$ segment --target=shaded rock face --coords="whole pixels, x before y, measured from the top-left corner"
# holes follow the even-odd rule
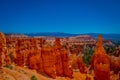
[[[102,35],[98,36],[98,41],[96,45],[94,54],[92,58],[92,62],[91,65],[94,69],[95,77],[96,80],[110,80],[110,64],[108,56],[107,56],[105,51],[102,45],[102,36],[100,36]]]
[[[120,47],[119,47],[117,56],[119,57],[120,55]]]

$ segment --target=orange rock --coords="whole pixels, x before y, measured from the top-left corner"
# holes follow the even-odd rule
[[[78,67],[80,72],[82,73],[86,73],[86,66],[82,59],[82,56],[79,56],[77,59]]]
[[[56,38],[53,46],[55,50],[60,50],[62,47],[60,40],[60,38]]]
[[[18,39],[17,44],[16,45],[18,49],[16,51],[17,55],[16,53],[16,64],[19,66],[23,66],[23,55],[22,52],[23,54],[21,46],[24,44],[22,42],[24,41],[22,39]]]
[[[86,75],[86,80],[91,80],[91,78],[87,76]]]
[[[66,49],[62,50],[63,49],[61,43],[60,42],[60,38],[56,38],[56,39],[53,46],[54,47],[54,51],[56,56],[56,60],[55,64],[56,68],[56,72],[57,76],[66,76],[72,78],[73,71],[71,66],[70,68],[69,62],[69,58],[68,55],[69,55],[67,50]]]
[[[67,50],[63,50],[61,51],[62,61],[63,71],[63,75],[70,78],[73,78],[72,74],[73,76],[73,71],[71,66],[69,64],[69,60],[68,51]]]
[[[29,67],[31,68],[29,69],[34,69],[38,71],[39,72],[43,72],[43,64],[41,54],[38,50],[38,52],[39,54],[34,55],[31,57],[30,58],[29,62],[30,61]]]
[[[53,78],[56,78],[56,74],[55,61],[55,54],[53,52],[51,47],[49,46],[45,46],[47,47],[43,47],[42,50],[42,55],[43,65],[43,69],[46,74]]]
[[[17,42],[15,46],[16,55],[15,60],[16,65],[23,67],[26,66],[29,68],[34,69],[39,72],[43,72],[50,76],[50,77],[55,78],[56,78],[56,75],[60,76],[64,76],[72,78],[72,76],[73,72],[71,67],[69,65],[69,59],[68,55],[69,55],[67,50],[60,50],[62,49],[62,45],[60,43],[60,38],[56,38],[55,42],[52,48],[50,45],[43,44],[45,43],[45,40],[37,38],[28,38],[30,39],[24,38],[17,38],[16,41]],[[13,38],[7,38],[7,40],[9,40],[7,44],[12,44],[11,39]],[[6,63],[7,62],[8,62],[7,60],[10,60],[6,58]],[[2,51],[1,47],[0,50],[1,51]]]
[[[105,51],[102,45],[102,36],[100,36],[102,35],[98,36],[98,41],[95,48],[95,51],[92,58],[92,62],[91,66],[94,68],[95,78],[97,80],[110,80],[110,64],[108,56],[107,56]]]
[[[2,48],[0,48],[0,68],[2,65],[2,57],[1,59],[2,53],[1,55],[2,51]]]
[[[57,76],[63,76],[63,67],[62,62],[61,49],[60,38],[56,38],[54,43],[53,48],[55,55],[55,60],[56,58],[55,62],[56,72]]]
[[[30,63],[29,68],[32,69],[38,70],[39,69],[37,64],[39,64],[38,59],[39,61],[39,56],[35,55],[37,56],[33,55],[30,59]]]
[[[69,63],[73,69],[76,69],[74,70],[78,69],[78,65],[77,60],[78,62],[77,58],[76,53],[72,53],[69,57]]]
[[[63,76],[63,69],[62,62],[62,58],[61,54],[59,50],[55,51],[54,51],[56,56],[55,57],[56,60],[55,61],[56,72],[57,76]]]
[[[120,56],[118,57],[113,56],[109,56],[110,60],[110,64],[111,70],[113,70],[115,74],[118,74],[120,70]]]
[[[0,68],[2,65],[3,67],[5,63],[5,59],[6,47],[6,39],[5,35],[1,32],[0,33]]]

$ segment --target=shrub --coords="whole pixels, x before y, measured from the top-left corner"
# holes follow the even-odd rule
[[[31,78],[31,80],[37,80],[36,76],[33,75]]]
[[[90,49],[84,49],[84,54],[82,58],[83,58],[83,62],[88,66],[90,65],[91,58],[93,54],[93,52],[94,52],[92,48],[88,48]]]
[[[5,67],[10,69],[14,69],[13,68],[11,65],[7,64],[3,67]]]

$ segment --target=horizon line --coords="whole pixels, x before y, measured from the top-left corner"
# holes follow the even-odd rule
[[[97,32],[99,33],[95,32],[90,32],[78,33],[74,33],[62,32],[3,32],[1,33],[8,34],[31,34],[44,33],[58,33],[71,34],[120,34],[120,33],[103,33]],[[1,32],[1,31],[0,30],[0,32]]]

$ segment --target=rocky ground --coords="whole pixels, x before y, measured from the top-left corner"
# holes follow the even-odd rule
[[[18,66],[6,66],[0,69],[0,80],[85,80],[86,79],[86,74],[82,74],[78,72],[74,72],[73,76],[75,77],[72,79],[71,79],[67,77],[58,77],[55,79],[53,79],[45,75],[39,74],[34,70],[31,70],[26,68],[22,68]],[[88,75],[87,76],[90,76],[92,79],[92,76]]]
[[[92,79],[90,80],[94,80],[93,77],[94,75],[92,70],[91,74],[81,74],[80,72],[76,71],[73,73],[73,77],[75,78],[71,79],[67,77],[58,77],[55,79],[53,79],[47,76],[42,74],[38,74],[35,70],[31,70],[26,68],[22,68],[18,66],[6,66],[0,69],[0,80],[86,80],[86,76],[90,78]],[[111,80],[119,80],[119,74],[113,74],[112,70],[111,72]]]

